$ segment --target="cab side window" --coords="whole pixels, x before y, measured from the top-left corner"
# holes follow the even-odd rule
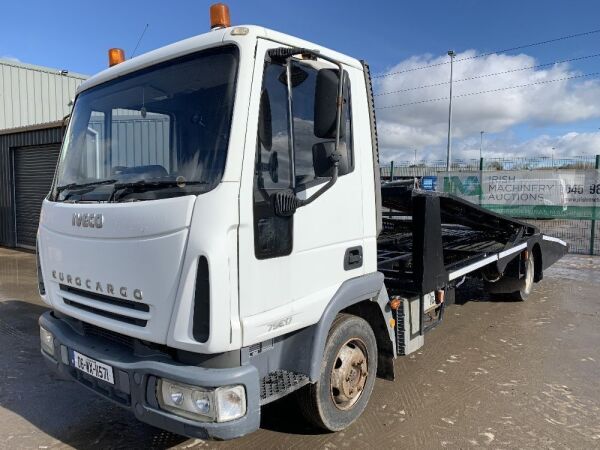
[[[293,60],[288,70],[287,65],[274,62],[265,63],[261,93],[255,165],[253,199],[255,250],[255,254],[258,259],[271,258],[290,254],[293,246],[293,216],[282,217],[275,214],[271,198],[275,192],[286,190],[298,192],[316,184],[326,182],[328,176],[318,176],[324,172],[322,167],[315,166],[316,162],[323,160],[313,156],[323,151],[323,145],[333,145],[332,139],[323,139],[315,134],[315,98],[319,70],[310,62]],[[352,137],[349,78],[344,72],[344,119],[340,140],[339,151],[344,156],[345,166],[338,174],[342,176],[352,171],[354,166],[352,143]]]
[[[270,258],[290,254],[292,249],[292,239],[293,217],[280,217],[275,215],[271,200],[271,195],[278,191],[292,188],[292,167],[290,141],[288,94],[288,90],[286,82],[286,66],[273,63],[266,63],[265,68],[261,93],[254,181],[254,220],[255,254],[258,259]]]

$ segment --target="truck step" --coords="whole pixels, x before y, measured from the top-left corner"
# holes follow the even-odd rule
[[[422,318],[421,317],[421,301],[420,296],[410,300],[403,297],[399,308],[393,312],[396,325],[395,329],[396,341],[396,352],[398,356],[402,356],[409,355],[423,346],[424,342],[424,338],[421,329]]]
[[[309,376],[285,370],[276,370],[262,378],[260,386],[260,404],[264,405],[276,400],[290,393],[299,389],[309,383]]]

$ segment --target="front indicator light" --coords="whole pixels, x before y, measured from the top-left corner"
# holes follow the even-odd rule
[[[216,391],[217,403],[217,418],[218,422],[224,422],[233,420],[242,417],[246,414],[246,399],[245,390],[242,385],[218,388]]]
[[[54,356],[54,336],[49,331],[42,327],[40,327],[40,338],[41,348],[47,353],[52,356]]]

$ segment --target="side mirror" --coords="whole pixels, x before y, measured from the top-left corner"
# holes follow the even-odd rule
[[[269,95],[266,89],[261,92],[258,128],[258,136],[261,143],[266,150],[270,151],[272,147],[272,120]]]
[[[314,144],[312,148],[313,160],[313,165],[316,177],[321,177],[328,178],[333,176],[334,168],[334,161],[336,157],[335,152],[335,141],[327,141]],[[345,142],[341,141],[339,146],[338,153],[339,160],[338,163],[338,176],[344,175],[350,172],[350,163],[348,160],[348,153],[346,147]]]
[[[326,139],[335,139],[336,135],[336,130],[337,100],[339,85],[339,70],[333,69],[320,69],[317,75],[314,104],[314,135],[319,138]],[[341,139],[344,135],[344,118],[342,115],[340,135]],[[345,108],[341,108],[343,114]]]

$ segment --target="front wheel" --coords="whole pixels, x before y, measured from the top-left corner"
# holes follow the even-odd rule
[[[298,395],[301,410],[306,419],[318,427],[330,431],[339,431],[345,429],[359,417],[366,407],[374,386],[377,369],[377,344],[372,328],[364,319],[347,314],[340,314],[335,319],[330,330],[325,347],[319,380],[305,388]]]

